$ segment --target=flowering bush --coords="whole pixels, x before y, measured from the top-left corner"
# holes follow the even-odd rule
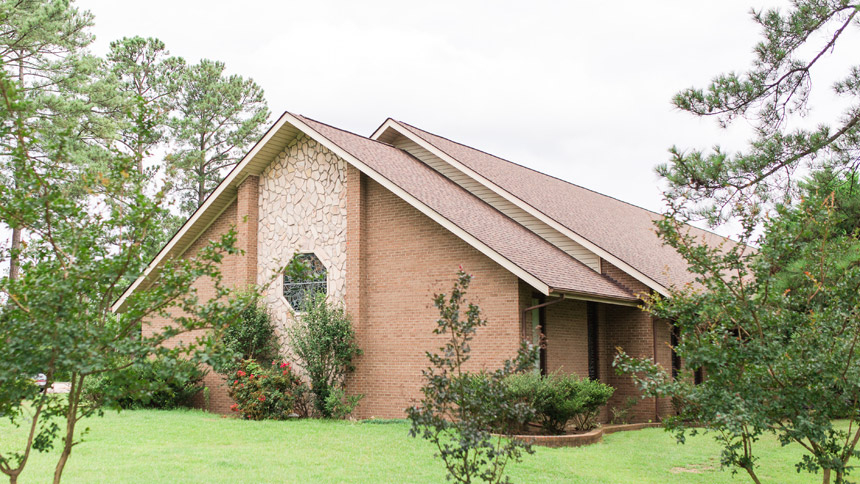
[[[242,418],[253,420],[272,419],[281,420],[289,418],[294,412],[294,408],[298,397],[306,393],[305,385],[293,371],[289,362],[275,360],[269,365],[261,365],[253,360],[242,360],[240,369],[231,375],[232,379],[229,383],[229,394],[236,402],[231,406],[231,410],[238,413]]]

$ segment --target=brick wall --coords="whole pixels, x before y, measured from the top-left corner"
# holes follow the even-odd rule
[[[514,356],[519,344],[518,278],[461,240],[380,185],[352,170],[348,185],[348,200],[348,231],[361,230],[364,238],[354,239],[354,234],[348,235],[349,251],[359,245],[359,256],[348,254],[347,287],[364,286],[361,302],[347,295],[347,308],[352,314],[359,306],[362,317],[354,318],[358,335],[358,343],[365,353],[357,361],[357,369],[348,382],[347,393],[364,393],[364,397],[356,416],[363,418],[374,417],[395,418],[404,416],[404,409],[419,400],[422,381],[421,371],[428,366],[425,351],[436,351],[444,342],[444,338],[432,335],[438,313],[432,305],[433,293],[450,291],[460,265],[475,277],[467,296],[480,306],[489,325],[479,330],[472,346],[471,368],[495,368],[505,359]],[[353,181],[355,177],[362,178],[358,188]],[[361,220],[360,230],[356,228],[355,220]],[[351,278],[362,278],[363,284]]]
[[[212,240],[216,240],[229,231],[231,227],[238,227],[241,222],[237,222],[237,202],[234,201],[204,232],[183,255],[183,257],[193,257]],[[211,370],[204,379],[204,384],[210,388],[210,403],[212,412],[227,413],[232,402],[227,394],[227,390],[222,377]],[[222,265],[223,283],[227,285],[237,285],[240,281],[238,275],[245,264],[244,257],[237,255],[225,256]],[[195,288],[201,301],[210,300],[214,295],[214,287],[211,279],[205,278],[196,281],[191,287]],[[151,336],[158,329],[169,323],[161,318],[154,318],[150,325],[145,325],[142,329],[144,336]],[[181,342],[188,343],[194,340],[201,333],[193,332],[180,335],[168,341],[165,345],[173,347]],[[194,404],[202,406],[202,396],[198,395],[198,401]]]
[[[610,406],[622,406],[629,397],[640,397],[639,393],[630,377],[625,375],[617,375],[611,365],[616,353],[616,348],[621,348],[629,355],[642,358],[654,358],[656,349],[656,362],[668,370],[671,368],[670,329],[665,322],[655,321],[650,315],[639,308],[601,304],[601,320],[603,355],[602,364],[611,376],[607,382],[617,389],[610,402]],[[658,415],[668,415],[671,411],[671,403],[669,399],[658,399],[648,398],[638,402],[631,412],[634,421],[656,420]],[[651,289],[625,273],[605,260],[600,260],[603,274],[635,294],[649,294]]]
[[[547,339],[547,366],[548,372],[559,371],[566,373],[573,373],[582,378],[588,377],[587,303],[583,301],[567,300],[546,307],[547,328],[545,332]]]

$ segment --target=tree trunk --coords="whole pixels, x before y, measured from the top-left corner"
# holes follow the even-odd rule
[[[10,260],[9,277],[10,281],[15,281],[18,277],[20,269],[19,260],[17,252],[20,248],[21,244],[21,229],[17,227],[12,229],[11,252]]]
[[[70,456],[74,442],[74,433],[77,420],[77,410],[83,388],[83,376],[78,376],[72,375],[72,383],[69,394],[68,410],[66,416],[66,433],[62,452],[55,468],[53,484],[60,484],[63,471],[66,464]]]
[[[17,252],[21,246],[21,227],[14,227],[12,230],[12,237],[10,249],[11,254],[10,257],[9,280],[14,282],[18,277],[20,269],[19,258]],[[17,77],[19,83],[23,88],[24,82],[23,53],[18,53],[19,57]],[[17,114],[19,122],[17,129],[20,130],[23,124],[20,112]],[[18,186],[16,173],[12,172],[12,176],[15,189]],[[19,144],[22,137],[19,131],[18,138]]]

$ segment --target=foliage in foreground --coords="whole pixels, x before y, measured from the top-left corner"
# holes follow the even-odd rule
[[[408,408],[406,412],[411,422],[410,435],[414,437],[420,436],[434,444],[447,470],[448,478],[460,483],[470,483],[479,480],[492,483],[510,482],[504,471],[509,462],[520,460],[523,452],[532,453],[530,444],[510,437],[533,417],[534,412],[527,402],[510,400],[504,381],[510,375],[534,369],[536,349],[524,344],[514,361],[508,360],[497,370],[476,375],[467,371],[462,367],[470,358],[470,343],[474,338],[477,329],[486,325],[487,321],[481,318],[479,307],[467,301],[465,295],[472,277],[461,269],[450,296],[441,293],[434,296],[434,306],[441,312],[434,334],[449,337],[439,353],[426,353],[432,366],[422,372],[426,383],[421,389],[424,396],[419,405]]]
[[[536,371],[510,375],[504,381],[510,398],[514,401],[524,401],[534,408],[537,420],[545,432],[552,434],[562,434],[572,419],[575,430],[591,430],[597,426],[596,418],[601,407],[605,405],[614,392],[613,388],[605,384],[588,379],[580,379],[575,375],[556,372],[545,376],[540,375]]]
[[[858,27],[858,3],[845,0],[794,0],[790,9],[754,12],[754,19],[764,31],[753,66],[745,72],[719,75],[707,89],[687,89],[675,97],[676,106],[697,116],[715,116],[723,126],[742,118],[755,126],[755,137],[745,151],[732,155],[717,148],[711,153],[674,151],[671,163],[657,169],[669,184],[667,217],[656,224],[662,239],[685,257],[697,286],[674,288],[668,298],[656,297],[647,303],[649,312],[675,322],[680,334],[676,350],[688,369],[704,368],[705,381],[693,386],[689,370],[677,380],[653,363],[620,355],[615,364],[625,372],[634,373],[646,394],[672,397],[682,414],[668,423],[683,440],[689,419],[712,431],[722,445],[722,464],[745,471],[753,482],[761,482],[757,466],[761,435],[772,432],[784,445],[793,444],[804,450],[795,470],[821,473],[822,482],[847,482],[860,436],[856,419],[860,416],[860,366],[856,362],[860,327],[860,256],[856,212],[856,171],[860,148],[860,68],[849,65],[832,89],[844,99],[845,112],[834,122],[808,123],[801,119],[812,112],[809,102],[814,84],[812,79],[822,60],[842,46],[845,33]],[[740,222],[739,244],[706,245],[681,223],[701,217],[714,224],[730,219]],[[805,188],[795,178],[798,171],[813,175]],[[849,427],[834,427],[833,418],[849,417]],[[758,241],[758,251],[743,245]]]
[[[290,349],[296,357],[299,364],[305,371],[309,379],[314,396],[314,406],[319,415],[327,418],[332,417],[332,410],[343,415],[344,407],[336,405],[338,400],[353,408],[360,397],[354,396],[350,401],[343,398],[329,399],[333,391],[342,398],[346,374],[354,370],[353,359],[362,353],[355,342],[355,333],[350,320],[342,306],[329,303],[324,293],[316,293],[306,296],[302,312],[296,315],[296,321],[287,331]]]
[[[680,293],[650,301],[648,308],[654,315],[676,321],[681,339],[675,350],[690,368],[704,368],[706,377],[701,385],[692,385],[690,378],[675,380],[654,364],[622,356],[616,363],[626,372],[644,372],[640,381],[646,393],[672,397],[680,401],[681,416],[670,422],[683,436],[684,420],[698,421],[715,431],[724,444],[723,463],[746,470],[757,481],[755,443],[765,431],[775,433],[784,444],[797,443],[807,450],[796,469],[814,472],[823,470],[825,481],[834,472],[836,483],[845,481],[860,435],[855,423],[860,415],[860,366],[856,362],[857,344],[860,339],[860,321],[857,316],[860,305],[860,242],[857,231],[844,232],[845,220],[834,208],[834,196],[812,192],[797,207],[779,207],[779,216],[768,224],[761,248],[751,256],[738,247],[725,251],[685,248],[691,241],[678,234],[679,251],[691,258],[707,289],[694,294]],[[832,419],[848,417],[853,425],[847,431],[833,427]],[[858,197],[860,188],[854,183],[853,196]],[[718,279],[711,270],[730,276]]]
[[[115,372],[94,375],[87,379],[84,385],[83,397],[90,406],[126,409],[140,408],[171,409],[189,406],[193,397],[204,388],[200,385],[206,373],[197,363],[188,360],[160,357],[152,359],[133,359],[127,360],[128,367],[123,363],[116,365],[124,368]]]
[[[80,165],[73,159],[80,141],[71,133],[50,132],[57,142],[45,144],[42,126],[28,124],[40,106],[21,94],[25,86],[7,77],[0,68],[0,135],[15,134],[16,145],[2,167],[15,176],[12,184],[0,184],[0,222],[25,232],[28,240],[2,254],[3,259],[15,258],[19,270],[15,277],[0,277],[0,310],[0,416],[16,425],[28,428],[28,437],[20,446],[0,441],[0,470],[16,483],[33,451],[49,451],[60,439],[61,447],[53,482],[59,483],[66,464],[81,435],[75,431],[79,422],[99,410],[84,401],[84,385],[95,375],[111,376],[139,359],[157,356],[173,359],[190,358],[196,363],[212,362],[208,350],[215,343],[212,333],[232,324],[246,301],[231,296],[231,290],[221,285],[220,263],[226,255],[237,254],[234,231],[200,249],[196,257],[166,262],[158,275],[156,283],[125,298],[123,312],[113,312],[113,304],[126,288],[126,281],[143,272],[147,262],[144,242],[151,233],[158,233],[165,209],[165,192],[151,194],[145,189],[152,172],[138,173],[138,158],[106,149],[101,154],[106,164]],[[60,396],[46,393],[31,383],[31,375],[46,373],[48,387],[61,375],[72,381],[69,395]],[[200,276],[211,280],[216,298],[201,304],[192,285]],[[191,330],[197,333],[184,344],[169,349],[162,344]],[[139,332],[144,322],[157,319],[170,323],[147,334]]]

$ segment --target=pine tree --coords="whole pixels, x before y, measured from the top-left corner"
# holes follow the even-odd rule
[[[0,63],[10,79],[17,83],[21,100],[38,108],[17,112],[18,118],[0,137],[0,160],[4,161],[0,174],[0,182],[16,186],[17,175],[7,162],[12,154],[22,150],[28,150],[21,155],[29,157],[49,157],[56,146],[67,143],[72,132],[77,135],[73,139],[82,140],[105,133],[105,128],[99,118],[91,115],[84,92],[98,61],[86,53],[85,48],[94,40],[88,29],[92,26],[92,14],[77,9],[67,0],[3,0],[0,5]],[[12,222],[9,275],[13,279],[19,275],[18,253],[21,247],[22,228]],[[81,161],[85,149],[67,150],[64,159],[68,162]]]
[[[138,172],[143,172],[143,159],[167,141],[167,126],[171,113],[177,104],[185,62],[181,57],[172,57],[163,42],[157,39],[136,36],[123,38],[111,43],[106,59],[107,70],[117,83],[119,92],[123,94],[123,109],[116,114],[123,122],[121,126],[119,140],[123,147],[135,155],[139,161]]]
[[[235,165],[251,143],[259,140],[269,116],[269,112],[262,89],[251,79],[245,79],[237,75],[226,75],[224,63],[204,59],[198,64],[188,68],[183,79],[177,117],[173,120],[175,151],[169,156],[169,165],[173,186],[182,201],[183,214],[190,214],[199,207],[223,177],[227,169]]]

